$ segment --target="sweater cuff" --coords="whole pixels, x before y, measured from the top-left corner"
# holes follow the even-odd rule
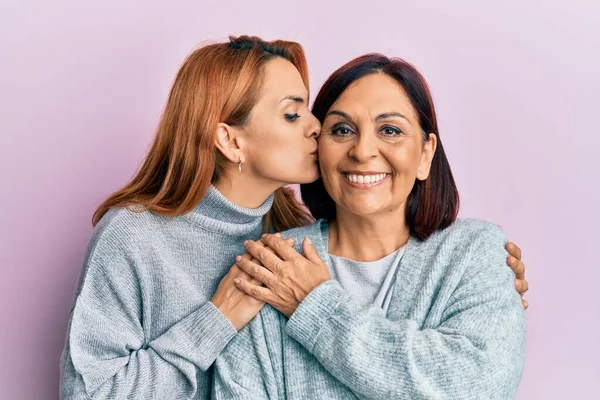
[[[197,351],[202,351],[203,365],[200,365],[201,369],[206,370],[212,365],[221,352],[237,333],[237,331],[231,323],[212,302],[208,302],[194,313],[186,327],[186,331],[191,343]]]
[[[345,294],[344,290],[336,280],[332,279],[321,284],[308,294],[300,304],[287,323],[285,329],[287,334],[293,338],[306,348],[311,354],[317,341],[318,335],[322,327],[336,310],[341,302]]]

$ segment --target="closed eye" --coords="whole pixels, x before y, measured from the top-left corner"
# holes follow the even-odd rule
[[[296,113],[292,113],[294,114],[285,114],[284,116],[289,122],[293,122],[297,120],[300,116]]]

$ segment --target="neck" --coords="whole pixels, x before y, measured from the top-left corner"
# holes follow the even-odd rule
[[[251,209],[260,207],[276,190],[284,185],[254,177],[251,177],[249,173],[239,172],[236,168],[236,172],[226,174],[223,178],[218,179],[214,184],[215,188],[227,199],[238,206]]]
[[[410,231],[405,219],[405,212],[403,208],[396,211],[365,217],[349,213],[337,206],[336,211],[336,220],[330,224],[328,247],[328,253],[358,261],[373,261],[378,260],[390,254],[407,243],[410,237]]]

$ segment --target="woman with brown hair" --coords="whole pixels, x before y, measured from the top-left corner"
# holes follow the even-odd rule
[[[308,108],[308,72],[303,50],[298,43],[282,41],[265,42],[258,38],[244,36],[222,43],[208,45],[193,52],[178,72],[152,146],[139,171],[130,183],[109,197],[96,211],[93,221],[96,226],[88,251],[71,314],[67,338],[61,361],[61,396],[68,399],[105,399],[128,398],[142,399],[209,398],[212,364],[223,348],[265,305],[239,290],[234,283],[235,279],[252,279],[234,265],[236,255],[243,251],[243,240],[258,239],[263,232],[284,230],[305,225],[314,220],[285,185],[313,182],[319,175],[316,151],[320,124]]]
[[[515,397],[525,362],[526,326],[521,300],[513,288],[514,274],[505,267],[505,237],[496,225],[480,220],[457,219],[460,198],[440,137],[434,104],[426,81],[413,66],[402,60],[371,53],[351,61],[334,72],[321,88],[312,110],[323,125],[318,147],[321,176],[316,182],[302,185],[303,200],[318,221],[311,225],[281,233],[297,242],[297,250],[287,246],[281,237],[265,234],[260,245],[249,239],[244,246],[256,260],[238,257],[238,266],[265,286],[236,278],[235,283],[248,294],[270,305],[234,338],[216,362],[214,386],[215,398],[288,399],[509,399]]]

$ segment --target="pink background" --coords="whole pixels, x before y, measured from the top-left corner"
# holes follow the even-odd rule
[[[353,57],[372,50],[403,57],[419,66],[430,82],[439,111],[441,130],[463,199],[462,215],[486,218],[503,225],[509,237],[524,249],[530,292],[528,360],[518,399],[589,399],[599,392],[600,366],[600,301],[597,292],[600,275],[597,247],[600,195],[598,187],[600,139],[598,129],[600,78],[600,1],[479,1],[371,1],[351,6],[349,1],[262,1],[254,3],[221,1],[46,1],[4,0],[0,2],[0,284],[0,399],[51,399],[57,396],[58,362],[65,335],[68,313],[90,232],[92,212],[99,202],[131,177],[147,149],[176,70],[188,52],[204,40],[245,33],[297,40],[305,46],[311,69],[313,95],[330,72]]]

